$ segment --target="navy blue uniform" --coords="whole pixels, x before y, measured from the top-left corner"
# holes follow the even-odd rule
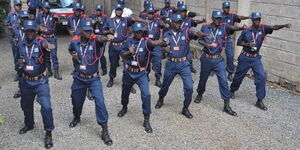
[[[256,86],[256,95],[257,99],[263,100],[264,99],[266,94],[265,83],[265,74],[262,62],[261,61],[261,55],[259,55],[259,52],[265,37],[268,34],[272,34],[273,30],[271,29],[269,25],[267,25],[261,24],[258,30],[258,31],[253,30],[251,26],[243,31],[240,36],[238,40],[238,43],[247,43],[254,42],[256,48],[245,47],[244,45],[243,50],[238,59],[238,65],[236,73],[235,73],[233,81],[230,88],[231,91],[234,92],[238,90],[246,74],[249,70],[250,69],[252,69],[254,74],[254,82]]]
[[[16,45],[18,45],[17,38],[19,41],[19,36],[17,35],[21,34],[19,32],[21,28],[20,25],[21,22],[19,18],[19,14],[16,12],[10,12],[7,17],[6,26],[12,27],[11,32],[12,37],[10,41],[10,42],[12,46],[13,57],[14,57],[15,70],[18,71],[17,54],[18,50],[18,46]]]
[[[161,70],[161,66],[162,54],[161,47],[156,45],[151,53],[151,57],[152,63],[153,64],[152,69],[155,73],[155,78],[159,80],[160,79],[162,75]],[[151,40],[159,40],[160,38],[161,31],[159,30],[161,29],[160,24],[163,21],[158,18],[155,18],[151,23],[147,24],[147,37]],[[150,73],[150,67],[149,65],[148,73]]]
[[[54,45],[55,45],[55,49],[52,50],[52,51],[45,53],[49,56],[46,57],[51,57],[54,69],[58,69],[59,68],[59,64],[57,54],[57,39],[55,33],[56,35],[56,29],[55,29],[57,21],[56,22],[56,18],[54,18],[54,14],[51,13],[47,14],[41,13],[41,15],[40,13],[36,19],[37,24],[41,26],[45,27],[46,31],[44,32],[42,32],[41,36],[45,38],[48,42]],[[48,63],[51,64],[51,63],[52,62]]]
[[[89,89],[93,98],[95,102],[96,112],[96,119],[98,124],[106,124],[108,120],[108,113],[104,101],[105,101],[103,93],[103,89],[98,70],[100,57],[103,56],[103,44],[95,41],[96,36],[92,36],[86,45],[82,45],[79,36],[75,36],[69,46],[69,52],[78,54],[78,60],[73,60],[75,71],[73,74],[73,83],[71,88],[72,92],[71,94],[73,107],[73,113],[75,117],[80,117],[82,110],[86,94],[87,89]]]
[[[202,26],[201,31],[205,33],[213,35],[213,38],[210,38],[206,37],[202,38],[205,43],[212,44],[212,43],[216,44],[216,47],[212,47],[208,48],[204,47],[203,52],[204,52],[200,59],[201,63],[201,67],[200,78],[197,90],[198,94],[202,96],[205,91],[206,83],[211,72],[212,70],[216,73],[218,80],[220,93],[223,100],[229,100],[231,95],[229,89],[228,83],[226,77],[225,65],[223,57],[221,57],[221,53],[224,48],[225,43],[225,39],[227,35],[233,32],[228,24],[222,24],[219,26],[215,28],[213,27],[212,23],[207,23]]]
[[[189,54],[190,53],[188,48],[190,43],[190,39],[195,39],[198,37],[194,37],[194,31],[186,29],[181,29],[180,32],[179,32],[175,35],[172,30],[167,31],[164,35],[163,38],[168,38],[170,42],[170,54],[168,54],[168,60],[166,63],[163,80],[159,94],[160,98],[164,98],[166,96],[170,86],[174,78],[177,74],[180,75],[183,81],[184,87],[184,108],[188,108],[191,102],[193,90],[192,76],[191,75],[190,64],[188,60]]]
[[[77,16],[73,15],[74,16],[70,16],[68,19],[68,29],[74,32],[74,35],[76,35],[80,36],[80,28],[81,20],[85,18],[81,16]]]
[[[124,66],[122,82],[123,82],[122,87],[122,98],[121,102],[123,106],[127,106],[129,102],[129,99],[130,91],[134,84],[136,84],[139,86],[141,93],[141,97],[143,104],[142,103],[143,113],[145,115],[149,115],[151,112],[151,103],[150,99],[149,82],[147,78],[147,74],[146,69],[150,62],[150,50],[148,42],[149,42],[148,38],[139,40],[135,40],[131,38],[129,38],[121,48],[121,53],[124,53],[128,51],[130,47],[134,47],[136,50],[132,57],[129,58],[124,60]]]
[[[234,71],[234,61],[233,63],[234,57],[234,53],[233,40],[231,35],[233,34],[232,32],[232,34],[228,34],[226,38],[225,50],[226,58],[227,66],[226,64],[226,69],[228,73],[233,73]],[[221,18],[221,23],[226,23],[230,25],[230,26],[234,26],[236,22],[237,23],[239,23],[242,21],[238,18],[240,17],[234,13],[231,13],[231,12],[227,15],[223,13],[222,20]]]
[[[19,80],[19,86],[21,94],[21,106],[25,116],[24,120],[25,124],[28,128],[33,128],[34,124],[34,111],[33,109],[35,96],[37,96],[41,105],[41,112],[43,120],[44,126],[44,131],[52,131],[54,128],[53,117],[50,99],[50,91],[48,82],[48,78],[46,75],[46,65],[45,54],[46,50],[42,48],[42,44],[47,41],[42,38],[36,38],[34,41],[32,46],[27,46],[26,41],[27,40],[23,40],[18,46],[19,54],[16,58],[25,60],[25,63],[22,68],[23,75]]]
[[[130,33],[128,28],[133,24],[131,17],[123,17],[118,21],[117,22],[116,18],[110,18],[107,22],[104,28],[107,30],[112,29],[114,30],[114,37],[115,37],[111,42],[109,46],[109,50],[110,68],[109,77],[112,79],[116,77],[116,72],[120,57],[120,50],[121,44],[122,46]]]
[[[101,22],[97,22],[94,26],[94,33],[97,34],[103,34],[104,30],[104,26],[108,20],[110,18],[107,15],[103,14],[101,16],[95,15],[97,14],[93,14],[89,17],[93,20],[97,20],[100,16],[101,20]],[[100,58],[101,68],[103,72],[107,72],[107,65],[105,56],[104,55]],[[105,46],[104,47],[104,53],[105,51]],[[103,44],[105,45],[107,44]]]

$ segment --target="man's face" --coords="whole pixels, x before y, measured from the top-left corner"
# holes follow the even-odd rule
[[[187,11],[182,11],[180,12],[181,14],[184,18],[188,16],[185,15],[187,15]]]
[[[148,19],[153,20],[154,16],[154,13],[148,13],[147,15]]]
[[[50,12],[50,8],[43,8],[44,13],[49,13]]]
[[[170,3],[165,3],[165,7],[168,8],[170,7]]]
[[[100,10],[96,10],[95,14],[96,12],[96,15],[101,15],[102,13],[102,11]]]
[[[35,30],[26,30],[25,32],[25,36],[27,41],[33,41],[35,39],[37,35]]]
[[[22,17],[20,18],[21,22],[25,22],[24,21],[29,19],[29,17]]]
[[[223,8],[223,12],[227,14],[229,13],[230,9],[230,7],[226,7],[228,8]]]
[[[121,9],[117,9],[115,12],[117,17],[121,17],[123,13],[123,10]]]
[[[74,15],[76,16],[80,16],[81,15],[81,11],[79,9],[75,9],[77,10],[74,10]]]
[[[85,38],[88,38],[92,35],[93,31],[91,30],[81,30],[81,36]]]
[[[219,18],[216,18],[212,17],[213,23],[217,26],[219,26],[221,21],[221,20],[220,16]]]
[[[252,19],[253,26],[255,27],[259,27],[261,20],[261,18],[256,18],[258,19]]]
[[[182,21],[178,21],[176,22],[172,21],[172,25],[171,23],[173,29],[177,31],[179,31],[181,27],[182,23]]]
[[[15,12],[16,10],[17,12],[21,10],[22,10],[22,5],[18,4],[19,5],[14,5]]]
[[[142,31],[134,31],[133,33],[135,38],[137,39],[141,39],[143,36],[144,32]]]

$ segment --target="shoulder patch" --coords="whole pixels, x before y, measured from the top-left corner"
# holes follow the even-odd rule
[[[72,41],[77,40],[81,39],[80,38],[80,36],[76,35],[74,37],[73,35]]]
[[[98,35],[93,34],[90,36],[90,40],[94,40],[97,36]]]
[[[211,22],[207,22],[202,25],[211,25]]]
[[[37,39],[40,40],[44,40],[44,38],[40,36],[38,36]]]

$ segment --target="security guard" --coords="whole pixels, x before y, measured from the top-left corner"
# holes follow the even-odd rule
[[[234,51],[232,35],[233,33],[232,34],[228,34],[226,38],[225,50],[226,58],[226,70],[228,73],[228,80],[231,81],[233,80],[234,64],[233,62],[234,58]],[[223,2],[222,4],[223,12],[223,16],[221,20],[221,23],[226,23],[232,26],[236,25],[234,24],[236,23],[240,23],[242,19],[243,20],[248,19],[250,18],[247,16],[240,16],[232,12],[230,12],[230,2]]]
[[[140,11],[139,17],[143,18],[141,17],[143,16],[147,16],[146,13],[147,15],[147,10],[148,6],[152,3],[148,0],[144,0],[144,9],[141,13]]]
[[[92,20],[94,29],[94,33],[97,35],[105,34],[104,33],[104,26],[108,20],[110,18],[107,15],[102,12],[103,10],[103,6],[101,5],[96,5],[95,10],[95,11],[90,17]],[[107,73],[107,65],[105,56],[103,55],[100,59],[101,66],[102,72],[102,76],[106,75]],[[103,47],[103,53],[105,53],[105,46]],[[106,45],[107,44],[103,44],[105,45]]]
[[[183,23],[181,27],[184,28],[191,29],[193,27],[197,27],[198,24],[201,24],[207,21],[205,20],[207,19],[197,20],[192,19],[194,18],[188,17],[188,13],[187,6],[185,5],[181,5],[179,8],[180,13],[182,14],[184,19]],[[190,67],[192,73],[196,73],[197,72],[195,68],[193,66],[193,59],[191,55],[191,52],[189,58],[189,59],[191,66],[190,65],[191,69]],[[190,50],[190,47],[187,48]]]
[[[153,41],[149,39],[144,37],[145,31],[144,25],[141,23],[135,23],[132,25],[133,33],[133,38],[127,39],[125,43],[121,48],[121,55],[124,60],[124,65],[123,76],[122,83],[123,81],[122,90],[122,98],[121,102],[123,106],[121,110],[118,114],[119,117],[123,117],[127,112],[129,100],[130,90],[135,83],[139,86],[141,93],[141,98],[143,103],[142,105],[144,117],[144,122],[143,127],[144,125],[146,133],[152,133],[152,129],[149,121],[151,110],[151,104],[149,86],[149,82],[147,78],[147,74],[146,69],[150,62],[150,54],[154,47],[160,46],[167,45],[167,41],[159,41],[157,40]]]
[[[160,18],[156,16],[154,7],[148,7],[147,10],[147,19],[151,22],[147,24],[146,25],[147,33],[147,37],[151,40],[159,40],[160,38],[161,32],[160,28],[161,29],[169,28],[169,24],[165,24]],[[160,79],[162,75],[161,71],[162,65],[161,67],[162,53],[161,48],[160,46],[156,46],[151,53],[152,70],[155,72],[155,76],[156,80],[155,82],[155,86],[159,87],[161,86],[161,82]],[[148,77],[151,70],[150,68],[151,68],[149,63],[148,69],[147,67]]]
[[[183,81],[184,87],[184,95],[185,99],[184,102],[184,106],[182,110],[183,115],[190,119],[194,117],[190,112],[188,108],[192,99],[193,87],[192,79],[191,75],[190,64],[188,60],[189,54],[190,53],[188,49],[191,39],[196,39],[205,36],[210,36],[201,32],[196,32],[192,30],[186,29],[181,29],[181,25],[183,22],[183,16],[180,14],[174,14],[172,17],[172,30],[167,31],[163,36],[164,40],[166,37],[170,42],[169,44],[170,52],[168,55],[168,60],[166,64],[163,81],[161,88],[159,92],[159,99],[156,104],[155,108],[158,109],[162,107],[164,101],[164,97],[166,96],[170,86],[173,80],[176,75],[180,75]]]
[[[221,53],[224,48],[224,45],[226,36],[234,31],[239,31],[246,27],[230,26],[231,25],[221,23],[222,13],[221,11],[212,11],[212,18],[213,22],[211,23],[204,24],[201,29],[202,32],[213,35],[209,38],[202,38],[202,41],[199,41],[200,44],[204,45],[203,52],[204,52],[200,59],[201,63],[201,67],[200,78],[197,90],[198,94],[194,102],[196,103],[200,103],[202,99],[202,96],[205,91],[206,83],[209,76],[212,71],[216,72],[218,80],[221,96],[224,101],[224,109],[223,111],[236,117],[237,113],[233,111],[229,105],[230,101],[230,97],[231,97],[226,77],[225,66],[223,58],[221,57]]]
[[[22,72],[22,68],[18,63],[18,58],[17,60],[18,52],[18,44],[22,42],[24,40],[25,36],[23,24],[24,21],[29,19],[29,15],[27,10],[22,10],[20,11],[19,12],[19,17],[20,25],[13,28],[12,28],[11,32],[12,32],[13,41],[12,41],[13,43],[16,47],[15,57],[16,65],[16,69],[18,73],[17,79],[19,79],[20,76],[21,78]],[[21,97],[21,93],[19,89],[14,95],[13,98],[17,98]]]
[[[59,17],[55,15],[50,12],[50,6],[49,2],[44,2],[43,5],[43,13],[39,14],[37,18],[36,17],[36,21],[39,26],[41,32],[41,36],[47,40],[50,43],[54,45],[55,45],[55,49],[51,51],[46,53],[47,57],[52,59],[53,66],[54,70],[54,78],[58,80],[62,80],[62,78],[59,72],[59,64],[57,54],[57,45],[56,30],[55,28],[58,21]],[[52,76],[51,62],[49,58],[48,61],[49,61],[47,64],[48,76]]]
[[[82,15],[82,8],[80,3],[75,3],[73,7],[73,10],[74,14],[72,16],[68,17],[68,31],[71,36],[80,35],[80,24],[82,23],[80,23],[84,18]]]
[[[72,56],[75,69],[75,71],[73,74],[73,83],[71,88],[72,92],[71,93],[74,119],[72,121],[69,125],[70,127],[74,127],[80,122],[80,118],[86,94],[87,89],[89,89],[93,97],[95,102],[96,112],[96,119],[98,124],[101,125],[102,129],[101,139],[103,140],[106,145],[112,145],[113,141],[111,140],[108,132],[108,128],[107,124],[108,120],[108,113],[104,101],[105,101],[103,93],[102,84],[100,78],[98,69],[100,56],[101,58],[103,54],[102,50],[103,50],[104,43],[114,38],[112,35],[106,37],[99,35],[94,35],[93,32],[92,21],[84,19],[81,23],[81,36],[77,36],[73,37],[69,47],[69,51]]]
[[[28,9],[29,15],[30,13],[30,18],[33,19],[35,19],[36,15],[37,8],[41,5],[42,1],[43,0],[27,0]]]
[[[120,47],[120,46],[124,44],[124,42],[129,35],[129,31],[128,27],[132,25],[134,21],[148,23],[147,21],[138,17],[134,15],[133,15],[129,17],[122,17],[123,10],[124,8],[122,4],[116,4],[115,9],[116,17],[112,18],[110,18],[104,28],[106,33],[110,33],[114,34],[114,40],[112,40],[111,44],[110,42],[109,49],[110,71],[109,74],[110,79],[107,85],[107,87],[112,87],[114,82],[113,81],[113,80],[116,76],[116,72],[119,61]]]
[[[267,107],[264,105],[263,100],[266,96],[265,81],[265,73],[261,59],[262,56],[259,53],[264,40],[267,34],[272,34],[273,30],[278,30],[284,28],[291,28],[291,24],[277,25],[269,25],[261,24],[261,12],[253,12],[251,15],[252,22],[252,26],[250,26],[245,30],[242,33],[237,42],[237,46],[243,46],[243,49],[238,59],[238,66],[231,85],[230,90],[232,92],[233,98],[235,98],[234,94],[239,88],[246,74],[250,68],[253,70],[254,76],[254,83],[256,87],[256,93],[257,101],[255,106],[263,110],[267,110]]]
[[[166,0],[164,1],[165,5],[161,10],[160,13],[160,18],[166,23],[170,23],[171,20],[170,19],[173,14],[176,10],[176,7],[174,7],[170,5],[171,1],[172,0]]]
[[[54,128],[53,117],[50,99],[50,91],[48,82],[48,78],[46,72],[46,65],[45,54],[46,52],[55,48],[55,46],[49,43],[42,37],[37,37],[37,23],[33,20],[25,20],[24,23],[25,38],[18,46],[19,53],[17,57],[19,65],[22,66],[22,76],[19,81],[19,86],[21,93],[21,107],[24,113],[25,117],[24,121],[25,125],[19,132],[19,134],[24,134],[28,131],[34,129],[34,100],[37,95],[41,108],[41,112],[43,120],[44,125],[44,129],[46,132],[45,141],[44,141],[46,149],[53,147],[52,137],[52,133],[51,133]]]
[[[19,27],[21,22],[19,17],[19,13],[22,9],[22,2],[19,0],[15,0],[14,3],[14,9],[15,11],[10,12],[7,17],[6,25],[9,29],[11,31],[12,39],[11,38],[10,42],[12,46],[12,50],[14,61],[14,65],[16,73],[17,71],[15,78],[14,76],[14,81],[18,81],[18,79],[20,75],[20,73],[18,73],[19,68],[18,65],[16,57],[17,55],[18,50],[17,47],[18,41],[17,43],[18,38],[14,35],[14,30],[18,30],[18,26]]]

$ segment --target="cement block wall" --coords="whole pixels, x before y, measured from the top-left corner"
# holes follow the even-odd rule
[[[261,50],[262,59],[268,76],[268,81],[274,82],[286,88],[300,92],[300,41],[299,43],[300,35],[300,0],[251,0],[250,2],[248,15],[249,14],[254,11],[258,11],[262,12],[263,16],[262,22],[269,24],[280,24],[291,23],[293,27],[290,29],[285,29],[278,31],[274,31],[273,34],[268,36]],[[210,15],[212,10],[221,9],[221,5],[224,0],[185,0],[189,10],[198,12],[202,15],[196,18],[205,18],[210,22]],[[143,0],[126,0],[126,6],[132,9],[134,13],[138,14],[143,8]],[[109,4],[111,9],[116,4],[116,0],[111,1],[105,0],[81,0],[88,5],[88,9],[93,9],[92,5],[104,3]],[[238,4],[248,0],[229,0],[231,3],[231,11],[238,12]],[[162,8],[164,5],[164,0],[151,0],[155,7]],[[193,42],[192,47],[195,50],[202,48]],[[176,5],[177,0],[172,0],[172,4]],[[246,21],[247,26],[251,24],[251,21]],[[194,29],[199,31],[201,25]],[[236,51],[240,51],[240,47],[236,47]],[[239,53],[235,57],[236,59]],[[108,7],[109,5],[104,5]]]

